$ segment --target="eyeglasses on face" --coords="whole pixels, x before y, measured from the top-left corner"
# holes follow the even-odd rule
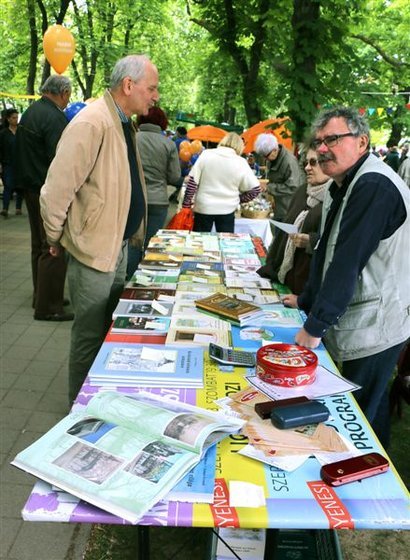
[[[318,164],[318,160],[315,158],[310,158],[306,160],[305,165],[305,166],[310,165],[308,166],[314,167]]]
[[[357,134],[350,132],[347,133],[331,135],[327,136],[322,139],[317,139],[313,140],[312,145],[315,149],[317,149],[323,144],[324,144],[328,147],[333,147],[338,144],[340,139],[346,137],[352,137],[357,136]]]

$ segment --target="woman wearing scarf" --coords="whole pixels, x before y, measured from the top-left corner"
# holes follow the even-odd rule
[[[269,250],[265,265],[258,270],[259,275],[284,284],[288,286],[294,294],[300,294],[308,277],[311,257],[318,238],[323,199],[326,190],[330,183],[329,177],[323,173],[317,161],[316,151],[308,149],[306,156],[305,170],[307,177],[307,183],[299,188],[292,198],[285,222],[296,225],[299,233],[288,235],[279,229]]]

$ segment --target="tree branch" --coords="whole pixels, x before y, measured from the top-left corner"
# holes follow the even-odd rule
[[[410,63],[400,61],[392,57],[385,52],[374,40],[369,37],[365,36],[362,34],[353,34],[352,37],[361,41],[369,45],[374,48],[387,63],[396,68],[410,67]]]

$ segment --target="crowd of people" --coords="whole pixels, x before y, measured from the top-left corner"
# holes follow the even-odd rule
[[[102,97],[83,107],[69,123],[64,111],[71,96],[71,82],[63,76],[51,76],[42,87],[42,97],[25,111],[17,127],[15,113],[7,114],[7,132],[2,131],[0,138],[4,188],[4,217],[14,188],[23,189],[31,226],[34,318],[38,320],[73,320],[69,366],[69,400],[73,402],[103,341],[125,280],[134,272],[153,233],[165,225],[169,203],[168,186],[185,189],[182,206],[194,210],[194,231],[234,232],[234,214],[239,204],[257,198],[264,189],[275,199],[274,220],[295,225],[297,233],[289,235],[278,229],[260,275],[288,285],[293,293],[283,298],[284,305],[303,309],[308,317],[295,339],[298,344],[315,349],[323,339],[330,354],[341,365],[344,375],[362,387],[355,396],[385,446],[389,440],[387,395],[388,383],[399,355],[410,334],[410,258],[408,247],[410,220],[409,158],[404,145],[400,155],[393,145],[383,159],[371,148],[369,127],[364,117],[355,110],[344,106],[319,113],[297,159],[273,134],[260,134],[250,158],[243,158],[244,142],[237,133],[227,133],[215,148],[203,150],[193,161],[182,160],[178,151],[187,139],[187,129],[179,126],[173,139],[167,134],[168,122],[165,112],[159,107],[158,70],[149,58],[131,54],[115,63],[108,89]],[[64,286],[66,270],[73,313],[65,312]],[[10,149],[12,145],[18,172],[10,181]],[[15,209],[22,210],[17,196]]]

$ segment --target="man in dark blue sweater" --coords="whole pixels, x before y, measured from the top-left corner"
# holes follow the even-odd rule
[[[334,179],[324,200],[320,240],[314,253],[308,282],[301,296],[290,295],[283,298],[286,305],[303,309],[309,315],[304,326],[296,335],[296,343],[315,349],[323,339],[332,357],[342,363],[343,375],[362,386],[355,396],[383,444],[387,447],[389,440],[389,430],[387,386],[403,344],[410,335],[410,299],[408,281],[410,277],[410,257],[408,247],[410,232],[410,192],[405,184],[392,169],[369,153],[370,138],[368,124],[355,110],[342,107],[328,110],[320,114],[313,125],[314,144],[322,171]]]

